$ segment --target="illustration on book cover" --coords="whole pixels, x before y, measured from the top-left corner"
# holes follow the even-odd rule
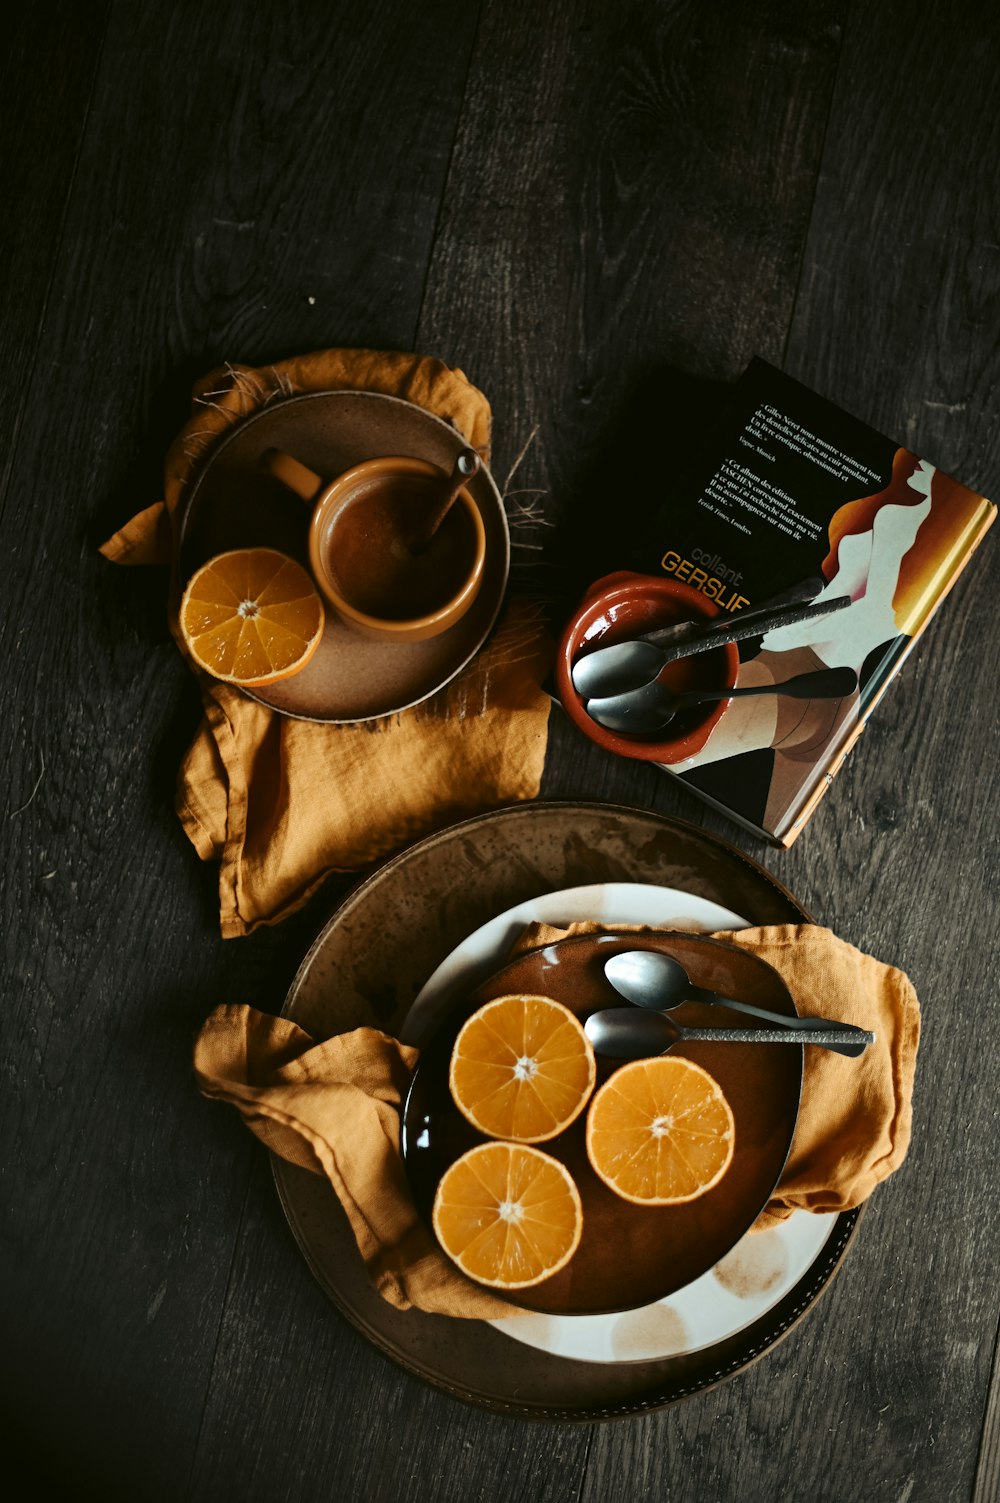
[[[799,673],[846,665],[858,672],[859,689],[842,700],[798,700],[776,694],[734,700],[703,750],[669,770],[707,800],[779,844],[791,844],[863,727],[866,718],[994,518],[996,507],[906,448],[901,448],[760,360],[754,362],[737,386],[732,418],[720,449],[690,479],[683,512],[673,503],[655,519],[659,570],[698,588],[724,611],[738,612],[795,580],[819,573],[826,583],[814,603],[848,595],[851,605],[825,618],[783,627],[742,643],[739,687],[778,683]]]

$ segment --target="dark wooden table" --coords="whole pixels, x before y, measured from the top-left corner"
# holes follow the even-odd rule
[[[311,1277],[281,1216],[265,1153],[232,1113],[199,1098],[189,1068],[193,1033],[218,999],[277,1009],[305,949],[347,884],[333,883],[285,925],[225,944],[218,937],[213,872],[195,859],[171,810],[175,769],[199,717],[197,688],[166,633],[162,588],[149,573],[112,570],[95,552],[105,534],[161,493],[161,456],[186,415],[191,380],[225,359],[254,363],[333,344],[423,350],[462,367],[493,401],[499,478],[534,434],[517,475],[552,520],[564,518],[664,370],[725,383],[759,353],[986,494],[1000,494],[997,319],[1000,276],[996,19],[989,6],[887,3],[599,3],[515,0],[217,5],[53,1],[17,8],[5,50],[3,417],[4,1014],[2,1315],[4,1459],[28,1465],[23,1495],[180,1499],[547,1500],[994,1499],[1000,1484],[997,1159],[997,632],[991,539],[955,588],[807,831],[790,853],[772,851],[716,817],[654,770],[602,756],[555,715],[542,794],[642,803],[737,839],[843,937],[908,971],[923,1001],[924,1030],[909,1161],[873,1198],[844,1268],[809,1317],[763,1360],[724,1386],[654,1415],[605,1426],[537,1426],[468,1408],[400,1372],[339,1318]]]

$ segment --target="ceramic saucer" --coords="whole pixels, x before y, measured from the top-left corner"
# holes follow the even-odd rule
[[[308,508],[258,465],[261,454],[271,446],[288,451],[321,476],[333,478],[361,461],[393,454],[429,460],[449,472],[466,441],[456,429],[414,404],[376,393],[343,391],[302,395],[268,406],[240,423],[214,447],[198,473],[180,517],[178,566],[181,584],[207,559],[230,548],[272,546],[308,564],[307,534]],[[440,635],[423,642],[385,643],[359,635],[328,610],[323,640],[307,667],[292,677],[248,695],[293,718],[346,724],[390,715],[424,701],[455,677],[484,643],[501,607],[509,569],[509,536],[502,498],[485,466],[469,484],[486,526],[487,562],[479,594],[464,618]]]

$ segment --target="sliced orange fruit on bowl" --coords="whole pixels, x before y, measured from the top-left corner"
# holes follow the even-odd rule
[[[632,1062],[618,1069],[595,1094],[586,1121],[586,1149],[592,1168],[610,1189],[629,1202],[646,1206],[670,1206],[694,1200],[717,1185],[732,1161],[735,1145],[735,1125],[732,1111],[720,1086],[706,1070],[681,1056],[661,1056]]]
[[[557,1136],[579,1116],[591,1094],[597,1077],[594,1050],[578,1018],[566,1006],[542,995],[512,994],[485,1003],[464,1023],[453,1046],[449,1070],[449,1086],[454,1103],[470,1123],[486,1136],[534,1144]]]
[[[524,1143],[489,1142],[468,1150],[447,1169],[438,1185],[433,1208],[433,1229],[441,1247],[463,1273],[477,1282],[502,1291],[529,1288],[552,1276],[567,1264],[579,1245],[584,1220],[580,1194],[567,1168],[547,1154]]]
[[[201,566],[189,580],[180,603],[179,622],[183,640],[196,664],[216,679],[246,688],[265,687],[300,672],[311,659],[321,640],[325,622],[324,606],[309,573],[293,559],[271,548],[248,548],[222,553]]]

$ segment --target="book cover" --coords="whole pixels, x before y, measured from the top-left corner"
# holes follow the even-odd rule
[[[737,383],[714,443],[698,456],[653,518],[645,550],[645,570],[685,581],[734,615],[805,577],[820,574],[827,583],[817,600],[849,595],[852,605],[814,623],[789,626],[741,644],[740,686],[763,685],[825,667],[851,666],[859,675],[859,690],[846,699],[801,701],[773,694],[733,701],[704,749],[686,762],[665,769],[736,821],[780,845],[791,846],[857,738],[872,710],[997,514],[995,505],[768,364],[755,359]]]

